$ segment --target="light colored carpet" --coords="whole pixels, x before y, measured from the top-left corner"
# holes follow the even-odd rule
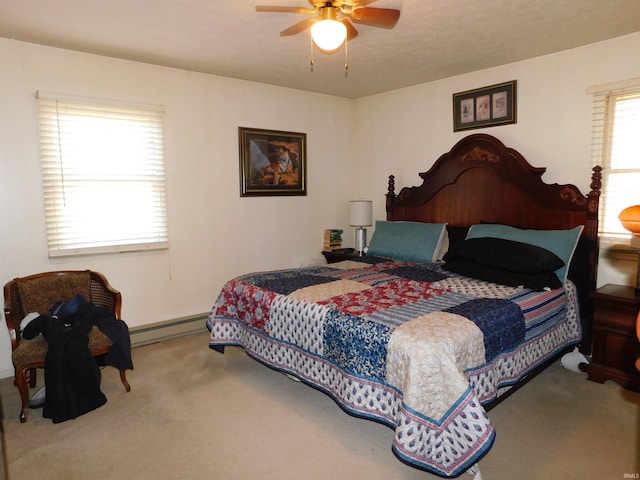
[[[0,390],[5,416],[5,441],[11,480],[84,480],[92,478],[103,480],[175,480],[223,479],[242,480],[373,479],[426,480],[440,478],[402,464],[389,450],[394,434],[388,427],[346,415],[329,397],[301,383],[297,383],[249,358],[239,348],[228,348],[224,356],[207,348],[208,333],[203,333],[137,348],[133,352],[135,370],[127,373],[133,390],[126,394],[113,368],[103,369],[102,389],[109,400],[106,405],[77,419],[58,424],[42,418],[42,410],[33,410],[27,423],[19,424],[19,396],[11,378],[0,380]],[[489,413],[498,433],[494,447],[480,463],[483,480],[623,479],[640,473],[640,396],[609,382],[602,385],[587,381],[584,374],[568,372],[557,362]]]

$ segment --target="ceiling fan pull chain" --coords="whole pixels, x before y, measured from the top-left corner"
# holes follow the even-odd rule
[[[348,77],[348,67],[349,69],[348,62],[348,38],[345,38],[345,44],[344,42],[345,48],[344,47],[345,55],[345,63],[344,67],[345,71],[345,77]]]
[[[309,36],[310,40],[310,54],[311,58],[310,63],[310,72],[313,73],[314,69],[314,51],[313,40],[311,36]]]

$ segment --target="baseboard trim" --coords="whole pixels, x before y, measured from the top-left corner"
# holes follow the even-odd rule
[[[159,342],[178,337],[201,332],[206,331],[206,321],[208,317],[208,313],[200,313],[189,316],[136,327],[131,327],[129,330],[132,348]]]
[[[207,331],[206,324],[208,313],[201,313],[179,318],[136,327],[131,327],[129,330],[132,348],[159,342],[183,336]],[[13,377],[14,373],[13,369],[0,370],[0,379]]]

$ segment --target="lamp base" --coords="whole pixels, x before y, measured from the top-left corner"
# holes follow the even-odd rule
[[[637,257],[636,274],[635,285],[635,290],[636,294],[640,294],[640,235],[632,234],[630,241],[630,247],[637,252]]]
[[[364,249],[366,248],[367,236],[367,230],[361,227],[358,227],[355,231],[355,249],[356,253],[360,256],[364,256]]]

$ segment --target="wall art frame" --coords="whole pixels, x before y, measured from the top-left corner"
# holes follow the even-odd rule
[[[239,127],[240,177],[240,193],[242,197],[259,196],[306,196],[307,192],[306,163],[306,133],[302,133],[243,127]]]
[[[453,122],[454,132],[487,127],[517,123],[517,80],[511,81],[480,88],[453,94]]]

